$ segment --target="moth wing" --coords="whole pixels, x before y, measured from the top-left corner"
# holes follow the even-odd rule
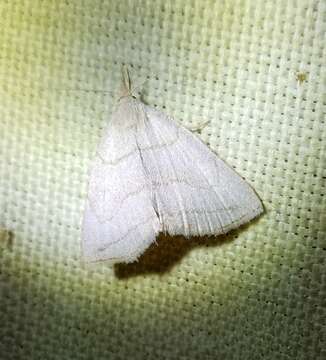
[[[237,174],[220,159],[197,137],[189,131],[178,124],[164,114],[147,106],[144,106],[148,121],[146,136],[141,140],[143,145],[142,156],[144,165],[152,180],[154,206],[159,216],[162,230],[172,235],[181,234],[189,236],[215,235],[226,232],[251,220],[263,211],[261,202],[251,187]]]
[[[97,151],[95,159],[90,171],[88,192],[82,225],[83,251],[85,260],[90,262],[104,260],[112,263],[119,262],[132,262],[154,241],[159,229],[159,221],[152,205],[150,186],[146,177],[136,142],[134,121],[130,120],[135,115],[132,107],[127,104],[122,104],[114,114]]]

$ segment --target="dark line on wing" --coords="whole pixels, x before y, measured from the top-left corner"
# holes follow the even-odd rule
[[[177,134],[176,138],[168,142],[161,144],[152,145],[144,147],[136,147],[131,151],[127,153],[122,156],[110,161],[103,158],[99,151],[96,151],[96,154],[102,162],[106,165],[115,166],[119,164],[119,162],[124,160],[136,153],[140,150],[141,151],[145,151],[156,150],[162,148],[168,147],[173,145],[178,141],[179,137],[179,130],[177,127]]]
[[[139,223],[128,229],[128,231],[121,237],[114,241],[107,244],[103,247],[98,248],[97,250],[100,252],[107,250],[110,247],[122,241],[132,232],[142,225],[144,225],[153,219],[157,219],[156,216],[157,215],[151,215],[151,216],[147,218],[143,221]]]

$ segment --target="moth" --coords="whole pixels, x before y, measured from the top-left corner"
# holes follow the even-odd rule
[[[89,185],[82,226],[82,243],[84,257],[87,262],[105,261],[112,263],[123,262],[133,262],[153,243],[160,232],[172,235],[182,235],[186,237],[223,234],[248,222],[263,212],[262,203],[252,188],[237,174],[211,151],[198,137],[165,114],[143,103],[132,94],[129,72],[125,69],[123,73],[123,91],[98,147],[89,175]]]

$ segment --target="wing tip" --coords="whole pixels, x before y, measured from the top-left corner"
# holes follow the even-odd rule
[[[82,247],[83,261],[85,264],[104,263],[111,265],[122,263],[132,263],[138,260],[146,251],[150,247],[152,243],[155,243],[159,230],[154,230],[152,234],[146,234],[148,235],[146,239],[140,242],[134,247],[123,248],[117,252],[115,248],[116,255],[112,256],[113,252],[111,248],[104,249],[103,251],[100,251],[94,247],[88,249],[84,246]]]

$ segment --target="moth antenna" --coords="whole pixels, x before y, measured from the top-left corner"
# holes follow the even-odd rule
[[[126,65],[122,65],[122,86],[123,84],[122,92],[123,96],[127,96],[131,95],[131,82],[128,68]]]

